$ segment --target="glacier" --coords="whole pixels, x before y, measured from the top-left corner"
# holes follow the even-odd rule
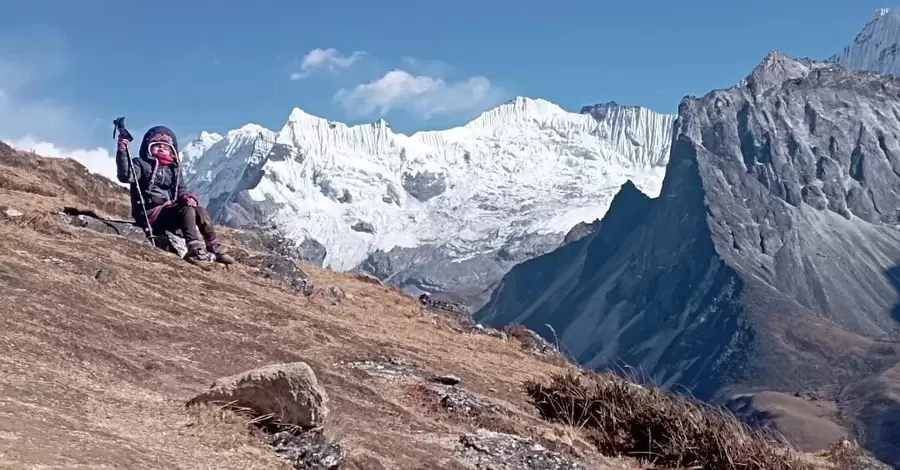
[[[186,145],[182,153],[189,184],[208,204],[218,222],[234,226],[265,225],[298,244],[308,241],[325,246],[324,267],[342,271],[365,268],[397,285],[433,292],[465,289],[475,282],[480,296],[514,264],[558,247],[572,226],[602,218],[619,187],[628,179],[651,198],[659,195],[668,157],[675,115],[609,102],[572,112],[544,99],[518,97],[485,112],[463,126],[405,134],[394,131],[386,121],[352,125],[321,118],[294,107],[283,127],[276,132],[252,123],[223,134],[205,133]],[[489,269],[473,261],[483,259],[493,264]],[[456,283],[441,278],[456,275]]]

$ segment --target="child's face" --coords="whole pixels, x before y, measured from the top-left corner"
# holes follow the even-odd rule
[[[155,156],[169,157],[173,156],[172,155],[171,149],[169,145],[162,143],[153,143],[150,148],[150,153]]]

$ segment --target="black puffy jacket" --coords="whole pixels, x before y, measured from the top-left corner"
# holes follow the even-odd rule
[[[131,159],[136,176],[132,179],[131,168],[128,159],[128,154],[122,147],[118,148],[116,154],[117,176],[118,180],[123,183],[130,183],[131,201],[131,214],[135,221],[142,226],[146,224],[138,193],[142,193],[148,217],[154,209],[168,202],[175,202],[187,192],[180,170],[178,159],[174,163],[167,165],[162,165],[153,157],[149,153],[148,148],[152,138],[161,134],[169,136],[176,152],[179,152],[177,138],[171,130],[163,126],[157,126],[148,130],[143,137],[138,157]]]

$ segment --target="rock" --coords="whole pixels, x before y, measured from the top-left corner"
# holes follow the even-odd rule
[[[436,173],[428,171],[419,171],[414,175],[408,172],[402,173],[402,186],[409,194],[421,202],[425,202],[444,193],[447,189],[446,176],[442,173]]]
[[[424,293],[419,296],[419,300],[422,305],[431,310],[435,310],[444,313],[449,313],[458,320],[460,325],[468,329],[474,328],[475,324],[474,319],[466,306],[462,304],[433,299],[429,294]]]
[[[329,285],[319,291],[319,295],[335,304],[346,298],[346,294],[341,287],[334,285]]]
[[[584,222],[580,222],[573,227],[564,237],[563,244],[567,244],[578,240],[596,232],[600,227],[602,222],[599,218],[590,223]]]
[[[367,222],[359,221],[354,224],[351,227],[352,230],[359,232],[373,234],[375,233],[375,229],[373,225]]]
[[[431,378],[432,383],[433,382],[445,385],[454,386],[460,383],[462,381],[459,377],[452,375],[437,375]]]
[[[355,272],[351,275],[356,279],[363,282],[376,285],[382,286],[385,284],[381,280],[376,277],[375,276],[365,272]]]
[[[64,223],[98,232],[122,236],[131,240],[147,244],[147,238],[143,229],[132,222],[105,218],[89,210],[83,210],[72,207],[66,207],[56,216]],[[156,245],[161,249],[174,253],[183,258],[187,251],[186,244],[183,238],[167,230],[164,237],[156,237]]]
[[[15,218],[20,217],[24,215],[24,213],[14,208],[7,206],[0,206],[0,213],[7,218]]]
[[[305,238],[299,244],[282,236],[278,230],[272,227],[255,226],[251,228],[238,230],[234,233],[236,239],[250,248],[261,252],[279,255],[291,259],[307,261],[321,267],[327,254],[326,248],[313,238]]]
[[[504,327],[504,331],[508,336],[519,340],[522,345],[523,349],[533,354],[540,356],[552,356],[561,354],[557,347],[550,343],[540,335],[524,326],[517,324],[511,324]]]
[[[474,312],[488,301],[492,293],[504,274],[517,264],[555,249],[562,240],[562,233],[528,233],[509,239],[500,249],[485,249],[480,246],[463,247],[434,244],[427,244],[411,247],[396,246],[387,251],[377,250],[369,254],[356,268],[371,273],[388,284],[401,288],[409,295],[416,296],[424,292],[443,293]]]
[[[423,383],[426,394],[431,396],[442,408],[451,413],[466,417],[473,417],[491,413],[500,413],[500,407],[468,391],[452,386],[444,385],[436,383]]]
[[[331,441],[320,431],[310,431],[298,433],[293,433],[289,431],[282,431],[271,435],[270,442],[276,452],[289,460],[295,469],[314,470],[328,470],[337,469],[346,457],[346,449],[339,443]]]
[[[508,339],[508,335],[504,332],[494,328],[486,327],[480,323],[475,325],[474,326],[474,330],[479,333],[499,338],[504,340]]]
[[[121,273],[119,269],[114,267],[101,264],[99,263],[92,267],[92,277],[101,284],[109,284],[114,282],[121,277]]]
[[[312,295],[313,287],[307,274],[292,260],[282,255],[271,254],[249,256],[243,264],[260,269],[260,273],[264,278],[277,280],[293,288],[298,292],[306,296]]]
[[[491,470],[588,470],[587,465],[572,457],[550,450],[535,441],[514,435],[478,429],[475,433],[461,436],[460,443],[457,453],[462,459],[471,463],[478,469]]]
[[[391,379],[406,377],[421,377],[424,373],[401,358],[380,356],[368,359],[357,359],[345,361],[340,361],[340,365],[354,369],[365,371],[368,375]]]
[[[248,408],[254,411],[257,416],[270,415],[278,423],[306,428],[321,426],[328,414],[328,397],[325,391],[318,383],[314,372],[306,363],[300,362],[268,365],[217,380],[209,389],[190,400],[187,405],[203,403],[230,404],[229,406]]]

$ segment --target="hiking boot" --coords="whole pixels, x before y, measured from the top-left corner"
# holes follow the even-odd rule
[[[223,264],[228,265],[234,264],[236,261],[227,251],[223,246],[219,245],[212,248],[208,248],[209,252],[211,252],[214,256],[216,261]]]
[[[236,261],[231,255],[224,251],[220,250],[214,254],[216,261],[223,264],[228,265],[234,264]]]
[[[190,251],[184,256],[184,260],[208,270],[216,260],[216,256],[203,249],[195,249]]]

